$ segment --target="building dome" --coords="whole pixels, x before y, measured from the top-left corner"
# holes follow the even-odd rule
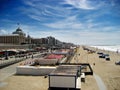
[[[19,27],[15,30],[18,32],[22,32],[22,28],[21,30]]]
[[[13,34],[17,34],[25,36],[25,33],[22,31],[23,30],[18,27],[14,33],[13,31]]]

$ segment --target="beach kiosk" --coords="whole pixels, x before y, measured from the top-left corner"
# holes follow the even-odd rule
[[[59,65],[61,66],[57,67],[57,69],[49,74],[49,90],[60,90],[58,89],[65,90],[80,90],[81,89],[81,85],[80,72],[81,74],[80,69],[80,65]]]

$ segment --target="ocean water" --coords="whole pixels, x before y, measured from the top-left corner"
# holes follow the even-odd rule
[[[92,46],[90,47],[94,47],[99,49],[111,51],[118,52],[120,53],[120,45],[116,45],[114,46]]]

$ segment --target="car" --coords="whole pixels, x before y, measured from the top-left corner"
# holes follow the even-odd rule
[[[100,52],[97,52],[97,54],[102,55],[104,53]]]
[[[109,54],[104,54],[105,56],[109,56]]]
[[[105,59],[108,61],[110,61],[110,57],[109,56],[105,56]]]
[[[114,63],[117,65],[120,65],[120,61],[118,61]]]
[[[105,58],[105,55],[103,54],[98,56],[100,57],[98,58]]]

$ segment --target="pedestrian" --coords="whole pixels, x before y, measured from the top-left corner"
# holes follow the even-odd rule
[[[32,55],[32,60],[33,58],[33,53]]]

